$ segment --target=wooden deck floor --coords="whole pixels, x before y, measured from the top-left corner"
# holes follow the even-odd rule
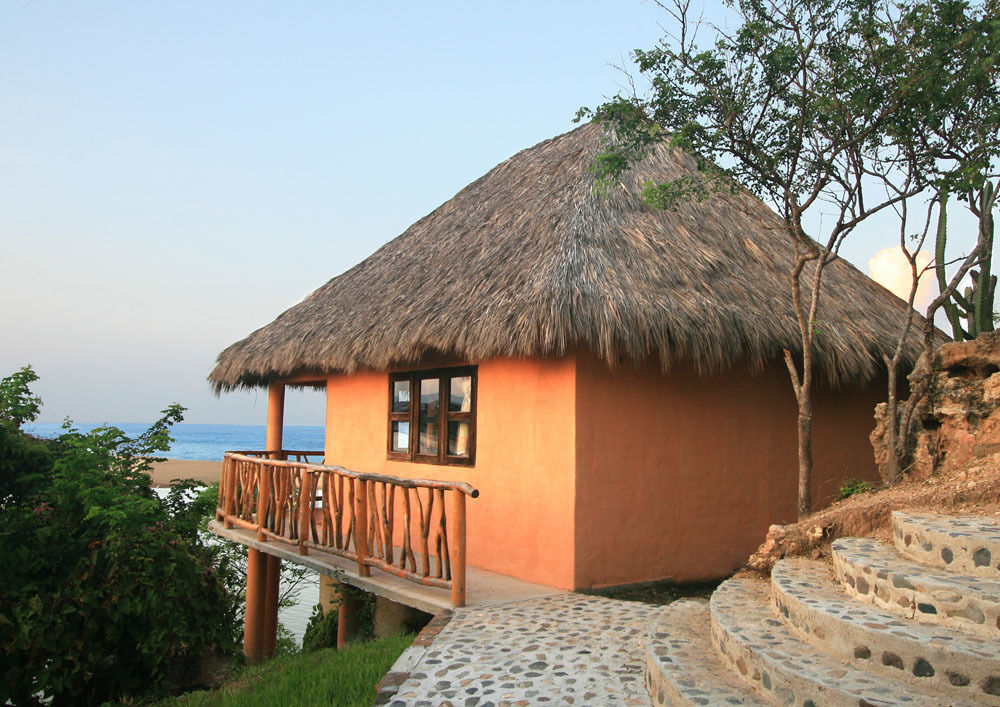
[[[391,600],[433,614],[452,609],[449,590],[418,584],[374,568],[370,577],[358,577],[356,562],[334,555],[318,552],[301,556],[295,547],[277,541],[259,542],[255,532],[236,528],[226,529],[219,521],[212,521],[208,527],[214,534],[249,547],[304,566],[337,580]],[[466,607],[479,608],[528,599],[564,594],[563,590],[524,581],[470,566],[467,570]]]

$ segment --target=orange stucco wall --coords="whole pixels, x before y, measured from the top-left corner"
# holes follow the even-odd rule
[[[575,504],[575,409],[576,382],[575,359],[568,358],[555,361],[499,360],[478,363],[476,466],[472,467],[431,465],[386,459],[388,406],[388,375],[384,372],[364,372],[346,376],[332,376],[327,379],[326,454],[327,462],[358,471],[406,477],[466,481],[481,491],[480,498],[467,500],[468,564],[565,589],[574,587],[573,521]]]
[[[683,365],[663,376],[655,364],[609,371],[605,364],[588,353],[577,356],[576,432],[577,464],[575,584],[578,589],[669,578],[684,581],[721,577],[741,564],[763,539],[768,525],[795,520],[797,484],[795,404],[785,369],[777,364],[753,376],[743,369],[704,379]],[[826,505],[846,477],[873,478],[877,477],[868,440],[873,410],[881,391],[875,386],[865,390],[815,392],[813,506]]]
[[[592,355],[585,352],[557,360],[496,360],[478,363],[476,463],[474,467],[429,465],[387,459],[388,373],[364,372],[327,378],[326,461],[362,472],[469,482],[481,491],[480,498],[468,500],[468,560],[471,565],[562,588],[588,588],[659,579],[686,581],[722,576],[741,564],[762,540],[769,524],[794,521],[797,484],[795,404],[784,367],[778,363],[755,375],[741,369],[704,379],[683,365],[664,375],[655,364],[611,370]],[[874,405],[884,395],[879,383],[865,390],[815,390],[813,506],[826,505],[847,477],[877,479],[868,438]],[[416,368],[437,367],[447,362],[436,361]]]

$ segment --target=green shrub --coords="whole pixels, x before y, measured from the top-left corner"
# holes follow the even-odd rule
[[[295,636],[284,624],[279,621],[277,625],[277,630],[275,656],[291,656],[299,653],[301,649]]]
[[[313,608],[302,639],[302,651],[308,652],[337,647],[338,612],[332,609],[324,614],[322,604],[316,604]]]
[[[842,500],[858,494],[866,493],[872,491],[874,487],[870,482],[865,481],[855,478],[851,478],[846,480],[839,490],[839,499]]]
[[[169,426],[182,419],[182,407],[173,404],[146,432],[133,439],[109,425],[82,434],[67,425],[58,440],[37,440],[17,428],[34,417],[25,375],[0,381],[0,417],[18,424],[0,424],[0,558],[5,575],[0,587],[0,704],[36,704],[40,697],[54,704],[95,704],[154,693],[196,671],[205,654],[235,652],[239,635],[236,599],[226,590],[229,569],[200,537],[204,499],[190,506],[181,499],[187,487],[176,488],[162,502],[152,489],[147,473],[156,452],[169,448]]]

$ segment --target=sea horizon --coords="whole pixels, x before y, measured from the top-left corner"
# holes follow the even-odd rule
[[[172,459],[200,461],[221,461],[226,451],[255,450],[264,450],[266,425],[239,425],[192,423],[179,423],[171,426],[170,435],[174,440],[167,451],[161,452],[160,456]],[[287,449],[320,450],[324,447],[324,427],[320,425],[285,425],[283,429],[283,447]],[[105,425],[118,428],[131,438],[146,432],[151,423],[81,423],[73,422],[72,428],[84,433]],[[25,424],[22,429],[26,432],[39,437],[50,438],[59,436],[63,431],[63,422],[55,423],[35,423]]]

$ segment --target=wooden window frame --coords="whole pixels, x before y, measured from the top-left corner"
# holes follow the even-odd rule
[[[387,458],[393,460],[443,465],[475,466],[478,383],[476,365],[389,373],[388,401]],[[439,387],[438,451],[436,455],[420,454],[418,450],[419,436],[419,381],[437,378]],[[448,405],[451,378],[471,377],[471,410],[467,412],[449,412]],[[447,455],[449,421],[469,421],[469,456]],[[408,450],[404,451],[394,451],[392,445],[392,422],[409,422]],[[409,383],[410,401],[409,410],[405,412],[393,412],[395,382],[405,381]]]

